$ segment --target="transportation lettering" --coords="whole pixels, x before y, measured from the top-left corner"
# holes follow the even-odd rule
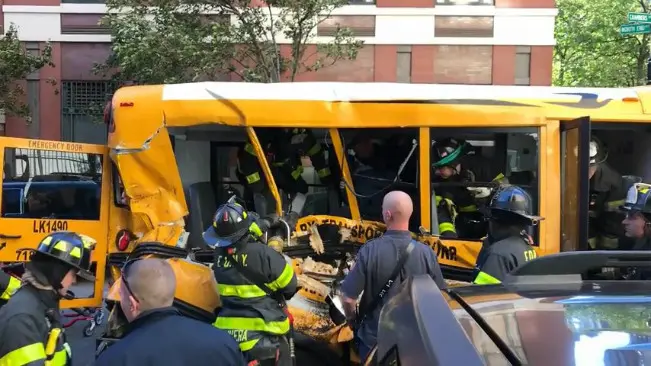
[[[314,224],[319,225],[334,225],[345,228],[350,230],[350,237],[358,241],[365,242],[379,237],[383,234],[384,230],[371,224],[364,225],[358,224],[352,224],[347,220],[338,220],[334,218],[324,218],[319,220],[314,220],[307,222],[301,223],[299,227],[300,231],[304,232],[308,231],[310,226]]]
[[[34,140],[29,140],[28,144],[29,148],[36,149],[58,150],[62,151],[77,152],[83,152],[83,146],[77,143],[63,142],[50,141]]]
[[[438,258],[440,258],[453,261],[457,261],[457,248],[452,245],[447,245],[443,244],[439,239],[432,246],[433,250],[435,251]]]
[[[33,233],[49,233],[57,231],[68,231],[68,222],[63,220],[33,220]]]
[[[16,261],[20,261],[25,262],[30,261],[33,254],[33,251],[26,249],[22,249],[24,250],[18,250],[16,251],[17,255],[16,257]]]

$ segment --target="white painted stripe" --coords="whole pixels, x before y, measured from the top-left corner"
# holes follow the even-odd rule
[[[271,84],[223,82],[203,82],[201,83],[173,84],[163,86],[163,100],[210,100],[219,99],[242,100],[287,100],[310,101],[348,101],[371,100],[439,100],[462,99],[551,99],[560,101],[577,102],[582,98],[575,93],[597,94],[599,100],[611,99],[636,98],[637,95],[633,89],[579,88],[462,85],[411,84],[389,83],[340,83],[330,82],[279,83]]]
[[[493,6],[441,6],[429,8],[399,7],[379,7],[371,5],[349,5],[334,10],[331,15],[349,15],[406,16],[441,15],[474,16],[556,16],[559,10],[552,8],[497,8]],[[43,12],[38,8],[59,8],[59,13],[69,13],[102,14],[106,13],[107,9],[105,4],[78,4],[66,3],[59,6],[42,6],[36,5],[32,6],[12,5],[7,5],[3,6],[3,12],[16,13],[14,12],[27,13],[34,12],[39,13]],[[278,14],[280,10],[277,8],[272,8],[272,14]]]
[[[372,37],[360,37],[359,39],[370,45],[509,45],[532,46],[555,46],[554,33],[554,24],[556,9],[508,9],[480,6],[460,6],[429,8],[379,8],[372,6],[348,6],[337,10],[350,10],[349,13],[373,10],[378,10],[376,16],[376,35]],[[63,4],[59,6],[4,6],[4,24],[16,24],[19,29],[19,37],[24,41],[88,42],[109,43],[111,38],[107,35],[65,35],[60,32],[60,11],[64,13],[90,13],[101,14],[106,10],[103,4]],[[442,8],[451,15],[449,8],[456,8],[457,13],[467,11],[471,13],[480,9],[484,12],[490,10],[494,16],[494,37],[465,37],[436,37],[434,32],[436,17],[426,12]],[[313,37],[310,43],[325,43],[333,41],[332,37]],[[290,40],[280,34],[275,38],[279,44],[291,44]]]

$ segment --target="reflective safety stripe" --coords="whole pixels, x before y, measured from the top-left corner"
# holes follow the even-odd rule
[[[270,283],[266,284],[272,291],[277,291],[287,286],[291,281],[294,275],[293,266],[286,264],[284,269],[280,276],[274,281]]]
[[[285,162],[275,162],[271,164],[274,166],[277,167],[283,167],[285,164]]]
[[[42,343],[33,343],[35,344],[28,345],[8,353],[0,359],[0,366],[16,366],[28,364],[36,361],[45,359],[46,357],[44,346]]]
[[[218,291],[220,296],[228,297],[249,298],[253,298],[262,297],[268,295],[256,285],[238,285],[218,284]],[[277,291],[287,286],[291,281],[294,274],[292,266],[291,267],[288,263],[279,277],[275,281],[265,284],[271,291]]]
[[[331,170],[328,168],[325,168],[318,170],[317,173],[319,177],[319,178],[323,178],[328,176],[331,174]]]
[[[501,173],[497,175],[492,181],[494,182],[498,182],[505,178],[506,177],[502,174],[504,173]]]
[[[316,144],[310,148],[307,153],[307,156],[310,157],[316,154],[321,151],[321,147],[320,144]]]
[[[243,352],[249,351],[250,350],[255,347],[255,346],[259,341],[259,339],[253,339],[255,340],[251,340],[239,343],[240,350]]]
[[[246,179],[248,184],[252,184],[257,182],[261,180],[260,174],[257,172],[246,176]]]
[[[9,299],[21,285],[21,281],[18,279],[12,276],[10,276],[9,282],[7,287],[4,291],[0,296],[1,301],[2,300],[9,300]]]
[[[295,170],[291,172],[291,176],[296,180],[300,177],[303,172],[303,168],[304,167],[300,166],[295,169]]]
[[[218,291],[220,296],[227,297],[250,298],[264,297],[266,294],[265,292],[255,285],[230,285],[218,284]]]
[[[619,211],[621,206],[623,206],[626,202],[625,198],[621,200],[619,200],[606,202],[606,211]]]
[[[494,277],[484,272],[480,271],[477,276],[473,282],[474,284],[478,284],[482,285],[485,284],[499,284],[502,282],[501,281]]]
[[[246,152],[254,156],[256,156],[256,153],[254,148],[250,143],[246,143],[244,148]]]
[[[456,233],[456,230],[454,224],[448,222],[444,222],[439,224],[439,233],[441,234],[445,232],[451,232]]]
[[[470,212],[474,212],[478,210],[476,205],[467,205],[469,206],[460,207],[459,210],[460,212],[464,212],[466,213]]]
[[[225,317],[224,317],[218,317],[213,324],[216,327],[222,329],[232,329],[257,331],[280,335],[286,334],[290,329],[289,319],[285,319],[284,321],[269,322],[265,323],[264,319],[256,318]]]
[[[63,350],[56,352],[53,356],[51,360],[47,360],[45,363],[46,366],[63,366],[67,365],[68,356],[68,352],[64,348]]]

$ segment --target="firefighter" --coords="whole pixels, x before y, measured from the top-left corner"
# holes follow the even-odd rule
[[[588,243],[591,249],[618,249],[618,239],[625,235],[621,224],[623,216],[619,209],[624,203],[628,186],[624,181],[621,175],[606,164],[607,152],[603,145],[597,138],[593,137],[590,142],[590,164],[589,168],[590,188],[589,215],[589,239]]]
[[[297,279],[292,267],[281,254],[260,241],[263,232],[250,213],[246,212],[242,206],[230,202],[219,207],[215,215],[212,225],[203,234],[206,244],[215,249],[216,253],[213,268],[222,305],[214,325],[229,332],[238,342],[248,361],[262,365],[292,365],[290,328],[291,327],[285,302],[297,292]]]
[[[303,169],[300,157],[305,156],[310,158],[322,183],[326,185],[332,184],[331,171],[325,156],[325,151],[310,130],[302,128],[266,128],[257,130],[258,137],[264,150],[278,188],[292,196],[291,206],[288,218],[291,227],[295,225],[305,204],[305,195],[308,191],[308,186],[302,177]],[[272,200],[259,162],[252,144],[248,143],[238,153],[238,174],[242,182],[249,190],[252,195],[256,213],[264,217],[271,213],[269,205]]]
[[[21,285],[21,281],[15,277],[10,275],[4,271],[0,270],[0,308],[4,305]]]
[[[0,311],[0,365],[41,365],[62,366],[71,364],[71,352],[64,335],[60,317],[59,300],[68,296],[68,290],[76,282],[77,276],[93,282],[95,278],[90,271],[91,254],[96,242],[89,237],[70,232],[57,232],[48,235],[41,240],[30,261],[26,265],[26,270],[22,278],[23,285],[10,299]]]
[[[432,148],[433,155],[432,160],[432,166],[434,171],[433,178],[433,183],[457,183],[470,182],[474,181],[474,175],[470,171],[461,169],[460,159],[464,157],[472,146],[463,140],[450,138],[434,142]],[[455,224],[458,211],[465,212],[472,212],[477,210],[472,194],[464,187],[460,185],[444,186],[446,185],[439,185],[434,188],[436,195],[436,201],[439,225],[439,234],[445,238],[453,238],[457,237],[457,232]]]
[[[533,241],[527,233],[528,228],[538,223],[543,218],[532,215],[532,200],[529,194],[521,188],[516,186],[508,186],[500,189],[491,200],[489,208],[485,214],[489,221],[489,235],[485,238],[475,266],[474,284],[496,284],[501,282],[510,271],[537,256],[535,251],[532,247]]]
[[[621,208],[626,214],[626,216],[622,223],[624,227],[626,237],[633,239],[634,243],[631,250],[651,250],[651,185],[643,183],[637,183],[629,189],[625,203]]]

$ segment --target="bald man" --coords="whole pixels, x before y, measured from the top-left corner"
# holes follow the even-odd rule
[[[138,259],[125,265],[120,290],[120,305],[129,323],[126,335],[118,342],[101,353],[96,362],[96,366],[143,366],[147,365],[206,366],[220,365],[229,366],[244,366],[245,362],[237,343],[229,334],[206,323],[181,315],[173,306],[176,284],[175,274],[169,263],[161,259]]]
[[[350,324],[358,324],[355,330],[355,339],[360,357],[364,360],[376,342],[379,317],[382,306],[404,280],[411,276],[429,274],[439,287],[443,288],[445,284],[435,253],[431,248],[412,239],[411,234],[408,229],[409,221],[413,211],[413,203],[409,195],[401,191],[391,191],[383,198],[382,216],[387,228],[383,236],[368,242],[358,252],[355,265],[345,279],[342,286],[345,313]],[[362,319],[357,319],[356,309],[357,299],[363,290],[363,295],[360,302],[360,309],[364,309]],[[396,278],[390,278],[392,274],[400,264],[400,257],[407,255],[405,262]],[[389,288],[387,296],[380,297],[378,294],[385,289]]]

